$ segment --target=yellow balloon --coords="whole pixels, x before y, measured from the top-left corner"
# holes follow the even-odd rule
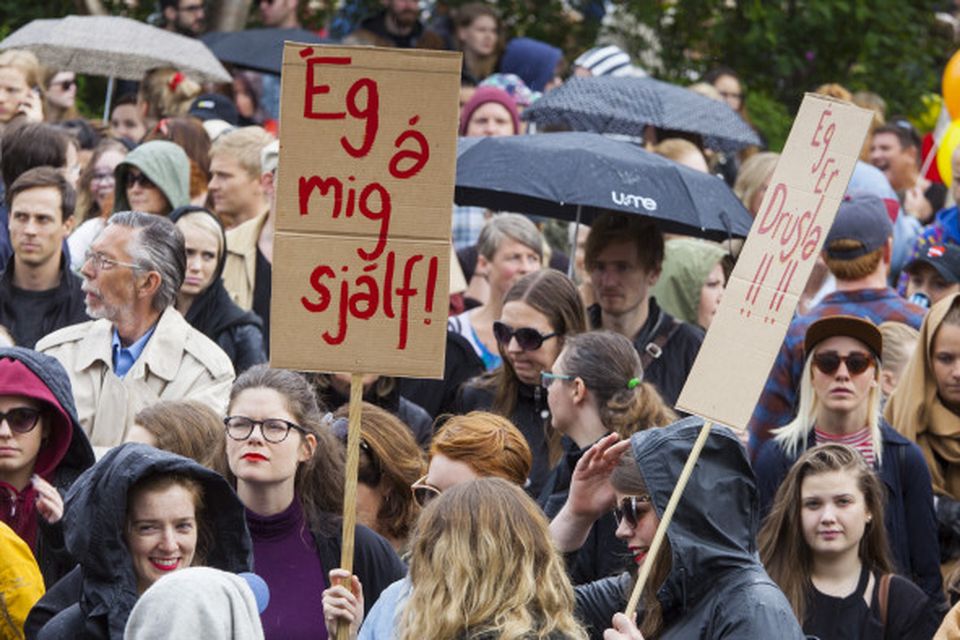
[[[954,120],[945,133],[940,143],[936,159],[938,168],[940,175],[944,182],[948,187],[952,185],[952,160],[953,154],[960,142],[960,120]]]

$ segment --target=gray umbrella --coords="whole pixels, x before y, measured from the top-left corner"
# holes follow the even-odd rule
[[[732,145],[736,148],[761,144],[759,137],[741,117],[723,102],[707,98],[685,88],[650,78],[618,77],[602,76],[587,78],[574,78],[558,88],[547,93],[523,113],[523,118],[541,125],[557,125],[568,126],[574,130],[642,137],[644,127],[649,125],[662,129],[693,133]]]
[[[231,77],[224,67],[201,41],[163,30],[128,18],[111,16],[69,16],[59,19],[40,19],[32,21],[0,42],[0,50],[15,48],[31,50],[45,66],[55,69],[73,71],[77,73],[139,81],[149,69],[160,67],[174,67],[199,81],[230,82]]]

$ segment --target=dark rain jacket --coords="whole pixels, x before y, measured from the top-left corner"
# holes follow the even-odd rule
[[[928,467],[919,447],[896,431],[883,419],[881,426],[883,449],[882,464],[876,472],[888,491],[884,516],[888,540],[898,574],[910,579],[926,593],[933,605],[939,607],[945,602],[942,585],[937,519],[934,509],[932,486]],[[788,458],[776,440],[769,440],[761,446],[754,464],[760,496],[762,517],[766,517],[772,506],[776,492],[795,460]],[[811,430],[807,442],[807,449],[816,445],[815,433]]]
[[[667,531],[673,567],[656,595],[663,609],[664,626],[657,640],[712,640],[724,638],[796,640],[805,638],[784,595],[758,561],[756,539],[759,526],[759,502],[755,480],[745,453],[737,437],[725,427],[713,427]],[[631,436],[632,451],[658,514],[661,518],[702,425],[702,420],[692,416],[665,428],[645,430]],[[622,591],[626,580],[613,578],[577,590],[578,611],[585,621],[610,621],[630,595]]]
[[[225,232],[218,218],[202,207],[187,206],[178,208],[170,214],[169,219],[174,223],[185,215],[193,213],[208,215],[219,226],[221,238],[220,242],[221,250],[211,284],[196,296],[184,317],[189,324],[215,342],[231,360],[237,375],[254,365],[267,362],[261,320],[254,312],[243,310],[234,303],[224,286],[222,278],[227,253]]]
[[[446,347],[443,379],[438,380],[419,378],[400,378],[401,395],[423,408],[431,417],[436,418],[445,414],[454,414],[457,410],[457,398],[461,387],[465,382],[484,373],[484,363],[467,339],[454,332],[446,331]]]
[[[206,547],[200,543],[197,551],[204,565],[235,573],[250,570],[252,563],[252,546],[246,524],[243,506],[227,482],[218,474],[187,458],[141,444],[129,443],[112,449],[93,467],[79,477],[67,495],[64,518],[65,538],[68,551],[79,560],[79,567],[45,595],[30,614],[25,629],[27,637],[43,640],[60,639],[99,639],[122,640],[126,621],[138,597],[136,574],[123,537],[127,522],[127,499],[130,488],[140,479],[151,475],[176,473],[193,478],[202,485],[204,508],[198,516],[200,530],[210,542]]]
[[[16,321],[17,316],[15,308],[21,298],[13,288],[14,258],[11,257],[0,277],[0,324],[8,329],[17,345],[33,349],[37,341],[44,336],[66,326],[83,322],[89,320],[85,309],[84,294],[81,289],[82,279],[70,271],[68,257],[61,255],[60,281],[53,296],[47,300],[45,309],[27,326]]]
[[[34,397],[49,405],[52,398],[60,407],[54,406],[50,426],[51,431],[40,452],[35,470],[63,494],[68,490],[80,474],[93,465],[95,458],[92,448],[79,422],[68,375],[61,364],[54,358],[23,347],[0,348],[0,358],[18,361],[28,368],[46,387],[52,397],[42,398],[38,394],[21,389],[19,394]],[[38,536],[33,550],[48,589],[77,564],[65,548],[63,536],[63,520],[50,526],[42,517],[37,516]],[[42,460],[44,450],[63,440],[67,440],[66,450],[58,460]],[[11,393],[19,390],[5,381],[0,386],[0,394]],[[23,381],[9,381],[19,385]]]

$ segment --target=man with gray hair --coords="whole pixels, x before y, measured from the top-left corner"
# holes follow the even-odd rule
[[[42,338],[35,348],[57,358],[67,370],[71,381],[80,421],[95,448],[102,450],[122,443],[137,411],[160,400],[197,400],[223,414],[235,375],[230,360],[216,344],[190,326],[173,306],[185,275],[186,255],[182,233],[165,217],[127,210],[113,215],[87,251],[81,272],[87,314],[96,320],[66,327]]]

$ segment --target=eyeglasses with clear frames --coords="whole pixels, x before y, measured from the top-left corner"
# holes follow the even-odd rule
[[[141,266],[136,264],[123,262],[109,258],[101,253],[87,250],[84,255],[85,262],[91,262],[96,271],[107,271],[117,267],[124,267],[136,270],[142,270]]]

